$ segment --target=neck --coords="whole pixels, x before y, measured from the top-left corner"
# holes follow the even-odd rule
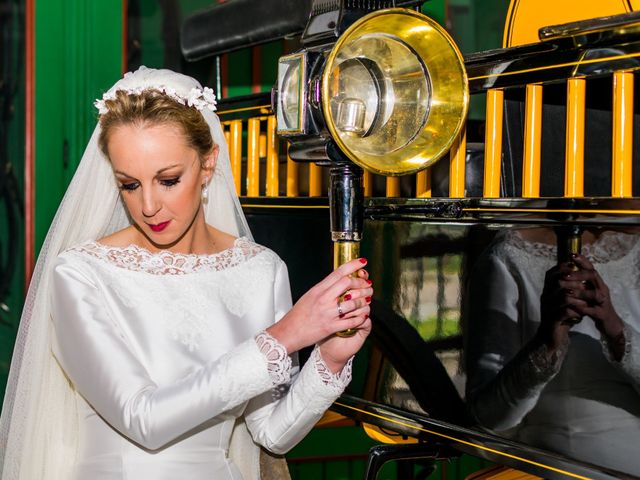
[[[207,254],[215,252],[216,242],[214,236],[205,221],[204,213],[201,207],[190,225],[181,237],[169,244],[159,244],[155,242],[136,227],[139,237],[139,244],[148,250],[156,252],[163,251],[169,251],[173,253],[192,254]]]

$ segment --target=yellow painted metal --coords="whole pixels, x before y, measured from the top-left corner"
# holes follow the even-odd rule
[[[634,74],[629,72],[615,72],[613,76],[613,141],[612,150],[613,154],[612,165],[612,185],[611,196],[616,197],[632,197],[632,166],[633,132],[634,84]]]
[[[374,425],[366,423],[362,423],[362,427],[367,435],[374,440],[382,443],[389,444],[414,444],[419,442],[416,438],[410,437],[402,436],[398,434],[391,434],[390,432],[386,432]]]
[[[466,127],[456,139],[450,151],[450,169],[449,192],[449,196],[452,198],[463,198],[465,195],[465,180],[466,158]]]
[[[531,84],[526,87],[524,145],[523,174],[522,195],[526,198],[536,198],[540,196],[540,175],[541,153],[542,106],[543,90],[542,85],[536,84]]]
[[[309,166],[309,197],[317,197],[322,196],[322,174],[321,167],[311,163]]]
[[[536,476],[504,466],[492,466],[469,475],[464,480],[537,480],[542,478],[537,476]]]
[[[400,181],[399,177],[386,177],[386,196],[391,198],[400,196]]]
[[[259,157],[264,159],[267,155],[267,135],[264,133],[260,133],[259,138]]]
[[[372,196],[373,190],[373,174],[370,172],[365,170],[363,176],[364,192],[364,196],[368,197]]]
[[[350,418],[336,412],[329,410],[327,410],[320,419],[315,425],[315,427],[330,427],[343,426],[347,425],[351,426],[355,424],[354,420]]]
[[[502,151],[503,98],[504,96],[503,91],[499,89],[489,89],[487,93],[486,120],[485,145],[484,185],[483,186],[484,197],[489,198],[498,198],[500,194],[501,161]]]
[[[276,135],[276,120],[274,115],[272,115],[267,118],[267,134],[266,132],[267,141],[266,158],[267,156],[266,167],[266,179],[267,183],[266,190],[266,195],[272,197],[278,196],[279,192],[279,158],[278,151],[279,145],[278,138]]]
[[[287,152],[287,171],[286,197],[295,197],[299,196],[299,164],[291,159]]]
[[[259,143],[260,137],[260,118],[256,117],[248,119],[248,131],[247,140],[248,144],[247,149],[247,196],[254,197],[258,197],[260,193],[259,185],[260,169]]]
[[[511,0],[510,6],[507,15],[503,40],[503,46],[508,47],[530,43],[538,42],[538,30],[544,26],[555,25],[582,20],[603,16],[613,15],[628,12],[632,9],[640,8],[640,1],[636,0],[631,1],[627,0],[542,0]],[[635,7],[629,3],[636,3]]]
[[[430,198],[432,194],[431,181],[431,171],[430,167],[417,173],[416,178],[416,196],[422,198]]]
[[[234,120],[230,122],[230,139],[228,145],[231,165],[236,191],[238,195],[241,195],[241,182],[242,160],[242,120]]]
[[[585,104],[586,82],[585,78],[572,78],[567,81],[566,143],[565,160],[565,184],[564,193],[566,197],[582,197],[584,194],[584,139],[585,117]]]

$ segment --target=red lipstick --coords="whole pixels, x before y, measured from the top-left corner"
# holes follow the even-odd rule
[[[170,221],[166,221],[158,224],[148,224],[152,231],[156,232],[160,232],[162,231],[169,225]]]

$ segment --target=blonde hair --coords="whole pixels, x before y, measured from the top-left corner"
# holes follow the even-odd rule
[[[104,101],[108,111],[101,115],[99,121],[101,129],[98,141],[99,147],[108,158],[108,144],[111,132],[116,128],[125,125],[151,126],[156,125],[175,125],[180,128],[188,145],[198,152],[200,159],[203,160],[213,149],[215,145],[209,127],[202,114],[195,108],[182,105],[164,93],[150,89],[137,94],[128,93],[124,91],[117,91],[114,99]]]

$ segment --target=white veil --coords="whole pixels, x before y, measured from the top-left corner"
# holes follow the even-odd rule
[[[19,328],[0,420],[0,480],[67,479],[75,458],[77,443],[77,430],[74,391],[51,353],[50,280],[53,263],[59,253],[72,246],[101,238],[125,227],[131,223],[119,195],[119,191],[109,162],[98,147],[99,124],[95,129],[75,174],[60,205],[41,250],[29,288]],[[233,235],[252,238],[235,190],[226,142],[218,117],[205,106],[215,105],[211,90],[202,88],[195,79],[167,70],[141,69],[126,75],[105,94],[106,99],[118,89],[136,93],[146,89],[160,90],[180,102],[200,110],[210,128],[214,141],[220,148],[215,172],[208,186],[210,198],[204,207],[206,223]]]

